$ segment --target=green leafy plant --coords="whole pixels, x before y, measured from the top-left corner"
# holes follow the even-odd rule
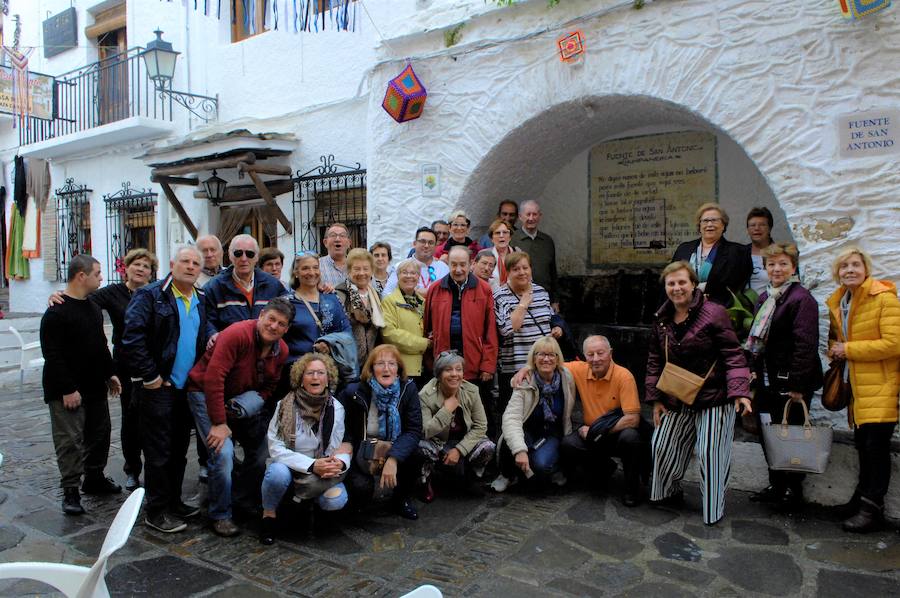
[[[732,298],[732,302],[727,309],[734,330],[740,341],[746,340],[754,318],[753,314],[758,298],[758,294],[752,289],[747,289],[737,294],[729,289]]]
[[[445,47],[449,48],[457,44],[461,40],[462,34],[462,29],[464,28],[464,24],[459,24],[452,28],[445,31],[444,36]]]

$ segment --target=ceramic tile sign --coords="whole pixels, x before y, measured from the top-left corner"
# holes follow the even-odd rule
[[[900,153],[900,110],[875,110],[840,116],[837,123],[838,132],[839,154],[841,158],[848,158],[889,155]]]

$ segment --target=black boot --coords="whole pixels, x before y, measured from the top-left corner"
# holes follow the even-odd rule
[[[842,527],[845,531],[856,533],[867,533],[881,529],[883,522],[883,506],[879,505],[865,497],[861,497],[859,510],[856,514],[843,522]]]
[[[772,503],[777,503],[781,502],[785,495],[787,489],[785,488],[774,485],[770,485],[762,490],[751,494],[749,499],[751,502]]]
[[[100,472],[101,473],[90,475],[86,475],[81,488],[82,492],[86,494],[97,495],[116,494],[121,493],[122,488],[111,479]]]
[[[805,505],[805,501],[803,493],[802,486],[791,486],[783,494],[778,504],[783,509],[790,512],[794,512],[802,509]]]
[[[858,512],[860,508],[860,502],[861,496],[859,492],[855,491],[851,498],[845,503],[833,507],[836,516],[841,519],[846,519],[852,516]]]
[[[77,487],[68,487],[64,489],[64,497],[62,503],[62,510],[67,515],[80,515],[85,513],[85,511],[81,504],[79,491]]]
[[[276,535],[277,521],[275,517],[263,517],[261,521],[260,543],[267,546],[274,544]]]

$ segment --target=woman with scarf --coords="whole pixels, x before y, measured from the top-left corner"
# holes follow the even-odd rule
[[[422,417],[418,394],[414,383],[408,379],[401,354],[395,346],[384,343],[371,350],[361,372],[361,382],[355,393],[347,402],[347,439],[351,442],[355,456],[348,480],[348,487],[351,498],[357,507],[375,497],[391,497],[392,508],[403,518],[414,520],[418,518],[417,510],[410,499],[417,474],[413,456],[423,432]]]
[[[847,518],[842,525],[846,531],[863,533],[877,530],[883,526],[884,499],[889,488],[891,473],[891,440],[898,421],[898,393],[900,386],[900,305],[895,284],[873,278],[871,258],[858,247],[849,247],[838,255],[832,267],[832,274],[839,287],[826,301],[830,318],[828,358],[844,364],[843,378],[850,383],[852,395],[848,409],[848,421],[854,432],[854,438],[859,460],[859,476],[853,497],[839,509]]]
[[[268,428],[267,439],[271,462],[268,466],[262,484],[262,497],[263,513],[260,542],[266,546],[274,543],[277,528],[276,511],[288,489],[293,483],[295,503],[314,499],[319,508],[325,511],[339,510],[345,506],[348,496],[343,480],[350,467],[351,444],[343,442],[345,430],[344,407],[332,396],[337,380],[337,367],[329,356],[319,353],[308,353],[296,361],[291,369],[291,392],[280,401]]]
[[[395,345],[401,353],[407,375],[413,379],[417,388],[421,389],[427,381],[423,371],[423,356],[431,347],[432,341],[424,336],[423,322],[425,310],[425,298],[416,288],[419,280],[420,272],[420,263],[414,259],[407,259],[398,264],[396,271],[398,283],[397,288],[382,300],[385,324],[383,335],[385,342]]]
[[[490,282],[492,288],[497,288],[506,284],[508,276],[508,270],[505,260],[507,256],[513,253],[522,251],[519,248],[511,246],[513,228],[505,221],[498,218],[491,223],[488,231],[493,244],[491,250],[494,256],[496,263]]]
[[[513,392],[502,417],[502,434],[498,442],[500,449],[500,474],[490,486],[496,491],[502,492],[523,478],[535,480],[542,487],[549,481],[562,486],[566,481],[559,464],[560,446],[563,437],[572,432],[572,412],[575,400],[576,390],[573,376],[564,365],[564,358],[555,338],[548,335],[537,340],[530,349],[527,358],[527,366],[531,373]]]
[[[372,284],[372,277],[375,265],[373,256],[363,248],[355,248],[349,252],[346,259],[348,276],[345,281],[336,286],[334,290],[349,319],[357,350],[357,363],[364,363],[372,349],[378,342],[385,323],[379,294]]]
[[[465,359],[454,350],[441,352],[434,363],[434,378],[423,387],[419,395],[423,419],[423,440],[419,441],[418,455],[423,463],[422,479],[425,487],[424,502],[432,502],[435,496],[430,477],[435,469],[453,481],[479,482],[487,465],[495,455],[495,444],[487,438],[487,418],[477,385],[465,381],[464,376]]]
[[[761,251],[769,283],[765,291],[760,295],[753,323],[744,346],[754,376],[755,400],[758,412],[768,413],[773,421],[781,422],[786,403],[805,402],[809,408],[813,393],[822,386],[823,377],[818,351],[819,337],[818,304],[808,290],[803,287],[796,275],[799,257],[796,245],[773,243]],[[800,508],[804,503],[802,483],[805,475],[797,472],[776,471],[769,469],[769,486],[751,496],[750,501],[772,503],[790,509]],[[805,420],[804,413],[800,405],[792,405],[789,412],[788,423],[801,425]]]
[[[731,293],[741,293],[749,281],[753,268],[750,252],[747,246],[729,241],[723,237],[729,222],[728,214],[716,203],[704,203],[696,212],[697,227],[701,238],[679,244],[673,256],[672,263],[683,260],[690,264],[699,279],[698,287],[709,299],[723,306],[729,306],[733,300]]]

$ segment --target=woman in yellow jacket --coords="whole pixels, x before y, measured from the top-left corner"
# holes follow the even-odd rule
[[[872,267],[869,255],[855,247],[849,247],[835,259],[832,271],[835,280],[840,286],[827,300],[830,315],[829,356],[832,360],[845,360],[844,376],[851,384],[852,396],[848,417],[849,423],[855,428],[854,437],[859,459],[859,477],[855,493],[844,509],[849,518],[844,521],[843,528],[847,531],[864,533],[878,529],[882,525],[884,499],[889,487],[891,468],[890,442],[898,420],[898,393],[900,389],[900,303],[894,283],[871,278]]]
[[[395,345],[399,350],[408,375],[415,382],[417,389],[421,390],[430,377],[423,369],[423,355],[431,346],[431,340],[425,337],[423,323],[425,299],[416,289],[420,274],[420,264],[414,259],[409,259],[399,263],[396,270],[398,285],[395,290],[382,299],[382,307],[384,314],[385,326],[382,332],[383,342]]]

